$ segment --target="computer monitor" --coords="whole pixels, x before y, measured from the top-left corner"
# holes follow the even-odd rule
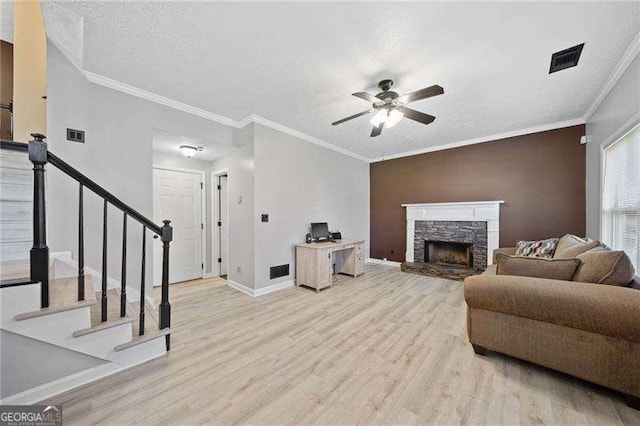
[[[311,223],[311,230],[312,238],[316,241],[321,241],[329,239],[330,235],[327,223]]]

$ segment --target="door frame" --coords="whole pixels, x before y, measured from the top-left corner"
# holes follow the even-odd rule
[[[230,179],[229,168],[224,168],[212,172],[211,175],[212,200],[211,204],[212,212],[212,224],[211,228],[212,246],[212,275],[215,277],[220,277],[221,267],[217,260],[220,256],[221,251],[220,242],[220,232],[217,223],[220,219],[218,211],[219,199],[217,186],[220,175],[221,176],[227,175],[227,194],[229,196]],[[226,228],[227,254],[227,276],[231,268],[229,244],[230,226],[230,218],[229,211],[230,199],[227,195],[227,218],[228,223]]]
[[[205,278],[205,267],[204,263],[206,256],[206,238],[208,226],[206,214],[206,195],[205,191],[206,177],[206,173],[202,170],[183,168],[158,164],[153,164],[151,169],[158,169],[195,174],[201,176],[201,217],[203,226],[201,229],[201,262],[203,266],[201,269],[201,278]],[[155,277],[154,278],[154,282],[156,282]],[[155,270],[155,264],[154,266],[154,272]]]

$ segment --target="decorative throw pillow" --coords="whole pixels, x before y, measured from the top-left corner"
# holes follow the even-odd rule
[[[536,241],[517,241],[515,256],[528,257],[553,258],[552,257],[558,242],[558,238],[551,238],[546,240]]]
[[[561,280],[570,281],[581,261],[577,259],[550,259],[530,257],[524,257],[510,256],[498,253],[497,256],[497,275],[512,275]]]
[[[579,255],[588,251],[598,246],[601,242],[591,240],[587,238],[584,239],[571,234],[566,234],[559,240],[553,255],[553,259],[566,259],[575,258]]]
[[[635,269],[629,258],[624,251],[617,251],[609,250],[604,246],[600,246],[577,256],[582,262],[576,271],[572,279],[574,281],[603,284],[618,286],[629,286],[635,275]]]

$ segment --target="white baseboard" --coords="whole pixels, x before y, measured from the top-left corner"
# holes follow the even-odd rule
[[[252,297],[256,297],[254,295],[254,290],[242,284],[236,282],[229,279],[227,279],[227,285],[232,288],[235,289]]]
[[[227,285],[252,297],[258,297],[270,293],[294,286],[294,280],[289,280],[279,283],[265,287],[260,288],[255,290],[248,287],[244,285],[231,280],[227,279]]]
[[[401,262],[391,261],[387,260],[383,260],[372,258],[367,258],[365,262],[371,264],[375,264],[382,265],[399,267],[401,266]]]
[[[6,397],[0,401],[0,405],[29,405],[37,403],[46,399],[67,391],[81,386],[125,369],[124,367],[115,363],[110,362],[59,379],[13,395]]]
[[[294,286],[294,279],[283,281],[283,282],[264,287],[254,290],[254,297],[260,296],[277,291]]]
[[[213,272],[208,272],[210,273],[206,273],[203,275],[203,279],[205,279],[216,278],[220,276]]]

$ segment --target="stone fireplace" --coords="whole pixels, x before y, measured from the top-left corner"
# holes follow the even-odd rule
[[[498,245],[499,206],[503,201],[487,202],[446,203],[402,205],[407,208],[407,245],[406,260],[401,266],[403,271],[436,276],[451,279],[461,280],[468,276],[480,273],[492,262],[490,254]]]

